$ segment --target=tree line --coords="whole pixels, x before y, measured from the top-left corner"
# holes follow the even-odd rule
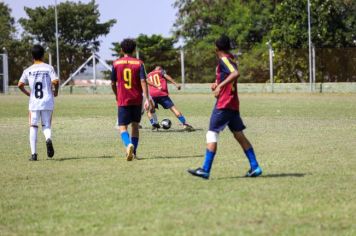
[[[308,61],[307,0],[203,0],[199,1],[187,0],[175,0],[173,6],[177,11],[176,19],[172,29],[172,37],[165,37],[158,35],[139,35],[136,39],[140,55],[149,70],[158,64],[164,67],[169,73],[178,78],[180,77],[180,62],[179,47],[184,47],[186,82],[210,82],[214,80],[216,58],[214,54],[214,41],[220,34],[227,34],[232,40],[233,53],[237,56],[241,74],[240,82],[265,82],[269,80],[268,53],[266,43],[270,42],[274,50],[275,82],[303,82],[308,80]],[[316,49],[317,81],[356,81],[356,0],[311,0],[312,35],[313,43]],[[100,14],[97,3],[93,0],[88,3],[66,1],[58,5],[58,13],[61,79],[67,79],[90,55],[92,50],[98,51],[100,44],[99,37],[109,33],[116,20],[112,19],[105,22],[99,22]],[[27,17],[18,20],[23,30],[20,39],[16,37],[15,19],[11,16],[11,10],[5,3],[0,2],[0,48],[6,48],[9,55],[9,70],[11,83],[16,84],[21,75],[23,69],[31,64],[29,50],[34,43],[40,43],[50,50],[56,62],[54,6],[30,8],[25,8]],[[120,49],[119,42],[112,42],[113,55],[119,55]]]

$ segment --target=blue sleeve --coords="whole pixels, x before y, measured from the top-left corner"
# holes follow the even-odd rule
[[[112,83],[116,83],[117,81],[117,75],[115,67],[113,65],[112,69],[111,78]]]
[[[146,79],[147,76],[146,71],[144,65],[145,64],[141,64],[140,69],[140,79],[142,80]]]
[[[237,67],[235,63],[231,63],[230,60],[225,57],[219,60],[220,71],[223,73],[228,75],[229,74],[237,70]]]

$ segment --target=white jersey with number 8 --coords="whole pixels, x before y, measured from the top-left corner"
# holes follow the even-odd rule
[[[44,110],[53,110],[54,106],[54,98],[52,90],[52,82],[58,79],[57,78],[54,69],[51,65],[44,63],[36,63],[24,70],[24,71],[19,81],[25,84],[28,84],[31,90],[30,98],[29,103],[29,111]]]

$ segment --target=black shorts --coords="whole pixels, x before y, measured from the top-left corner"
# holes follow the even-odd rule
[[[170,98],[169,96],[164,96],[160,97],[152,97],[153,100],[155,104],[155,108],[158,108],[158,104],[162,106],[165,109],[169,109],[174,106],[174,104]]]
[[[218,109],[214,108],[210,119],[209,130],[212,131],[219,133],[221,131],[227,126],[229,127],[230,131],[235,132],[241,131],[245,129],[246,128],[240,116],[240,115],[239,111],[232,110],[228,109]]]
[[[123,125],[128,125],[132,122],[137,122],[138,124],[141,120],[141,105],[134,105],[130,106],[122,106],[118,107],[118,122],[120,126]]]

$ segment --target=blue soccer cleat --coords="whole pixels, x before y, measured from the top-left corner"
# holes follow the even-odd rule
[[[257,177],[261,175],[262,173],[262,169],[259,167],[258,167],[253,170],[251,169],[246,173],[245,177]]]
[[[198,169],[188,169],[188,173],[189,173],[194,176],[200,177],[204,179],[209,179],[209,173],[205,171],[205,170],[201,168],[196,168]]]

